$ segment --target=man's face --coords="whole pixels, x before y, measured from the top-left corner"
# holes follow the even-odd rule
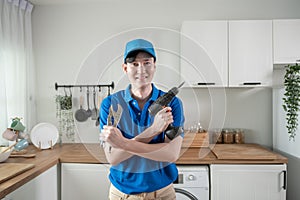
[[[147,53],[143,52],[139,52],[137,55],[135,60],[131,63],[123,64],[123,68],[124,72],[126,72],[130,82],[134,86],[138,88],[139,88],[146,85],[151,84],[155,71],[156,67],[155,65],[154,58],[152,57]]]

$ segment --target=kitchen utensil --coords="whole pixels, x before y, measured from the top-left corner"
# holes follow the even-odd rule
[[[15,145],[13,145],[9,147],[0,147],[0,152],[1,150],[0,157],[0,163],[6,161],[10,155],[12,151],[12,147]]]
[[[3,138],[8,140],[11,141],[17,141],[15,140],[19,137],[18,136],[19,131],[16,131],[10,128],[8,128],[3,132],[2,136]]]
[[[83,104],[83,96],[80,96],[80,109],[78,109],[75,113],[75,119],[80,122],[83,122],[87,120],[88,118],[88,117],[87,113],[85,109],[84,110],[82,106]]]
[[[100,93],[98,97],[97,107],[100,109],[100,107],[102,100],[102,96]],[[99,114],[100,110],[98,110],[98,114],[97,119],[95,123],[96,126],[99,126],[100,122],[100,118]]]
[[[57,128],[52,124],[48,123],[40,123],[33,127],[33,128],[30,134],[31,142],[32,140],[33,145],[40,149],[45,149],[52,148],[57,142],[59,137],[59,133]]]
[[[190,148],[196,147],[194,148],[205,147],[209,147],[209,136],[208,132],[204,132],[200,133],[196,132],[185,131],[184,139],[182,143],[182,147],[187,148],[192,147]]]
[[[275,160],[276,158],[276,154],[262,147],[256,145],[250,144],[217,144],[213,147],[212,151],[220,161],[224,159],[227,160]]]
[[[111,105],[109,110],[109,114],[107,120],[107,124],[108,126],[112,126],[117,127],[117,126],[119,122],[123,111],[123,110],[119,103],[117,106],[117,111],[115,111],[113,110],[113,106]],[[104,141],[100,141],[101,146],[103,147],[104,145]],[[109,153],[111,153],[111,145],[109,148]]]
[[[90,94],[89,89],[87,89],[87,107],[88,107],[86,111],[87,116],[90,117],[92,116],[92,111],[89,106],[89,92]]]
[[[9,157],[12,158],[20,158],[18,157],[25,158],[32,158],[36,156],[36,154],[10,154]]]
[[[18,135],[18,139],[28,139],[29,137],[28,133],[24,132],[20,132],[16,135]]]
[[[18,141],[14,147],[15,150],[20,151],[26,148],[26,146],[27,148],[29,144],[27,140],[25,139],[21,139],[23,140]]]
[[[25,154],[29,151],[26,149],[24,149],[20,151],[14,151],[10,154],[14,155],[18,155]]]
[[[10,151],[17,143],[18,142],[15,143],[12,145],[6,148],[5,150],[1,151],[1,153],[4,153]]]
[[[92,120],[97,120],[98,116],[98,110],[96,106],[96,92],[94,87],[93,94],[93,103],[94,107],[92,111],[92,117],[91,115]]]
[[[23,131],[25,130],[25,126],[21,123],[20,118],[14,118],[11,124],[11,129],[18,131],[24,132]]]

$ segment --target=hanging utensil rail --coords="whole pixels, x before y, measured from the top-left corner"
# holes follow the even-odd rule
[[[90,85],[57,85],[59,84],[55,83],[55,90],[58,90],[59,87],[67,88],[78,87],[83,88],[81,87],[93,88],[98,87],[99,89],[103,87],[107,87],[108,89],[108,94],[110,94],[110,89],[114,89],[114,82],[110,83],[112,84],[106,84]]]

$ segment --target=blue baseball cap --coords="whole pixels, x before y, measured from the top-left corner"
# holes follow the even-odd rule
[[[143,39],[137,39],[130,41],[126,44],[124,56],[124,63],[126,63],[126,58],[132,53],[136,51],[143,51],[147,53],[148,53],[154,57],[154,61],[156,60],[156,56],[154,48],[151,42],[148,41]]]

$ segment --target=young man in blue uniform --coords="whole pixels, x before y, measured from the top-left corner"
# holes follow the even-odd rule
[[[174,126],[179,126],[183,127],[184,119],[182,102],[178,97],[174,97],[168,106],[164,108],[154,116],[149,115],[148,108],[157,98],[165,93],[157,88],[152,82],[156,69],[156,54],[153,45],[149,41],[142,39],[135,39],[126,44],[122,68],[128,77],[130,84],[126,89],[115,93],[109,96],[102,101],[100,112],[100,140],[105,142],[104,149],[107,159],[111,165],[109,177],[111,183],[109,198],[110,200],[121,199],[152,199],[171,200],[176,199],[173,183],[177,179],[178,172],[175,163],[179,156],[183,137],[183,133],[171,141],[164,133],[169,124],[173,123]],[[116,112],[118,103],[122,108],[123,112],[120,121],[116,127],[107,125],[107,119],[111,105]]]

